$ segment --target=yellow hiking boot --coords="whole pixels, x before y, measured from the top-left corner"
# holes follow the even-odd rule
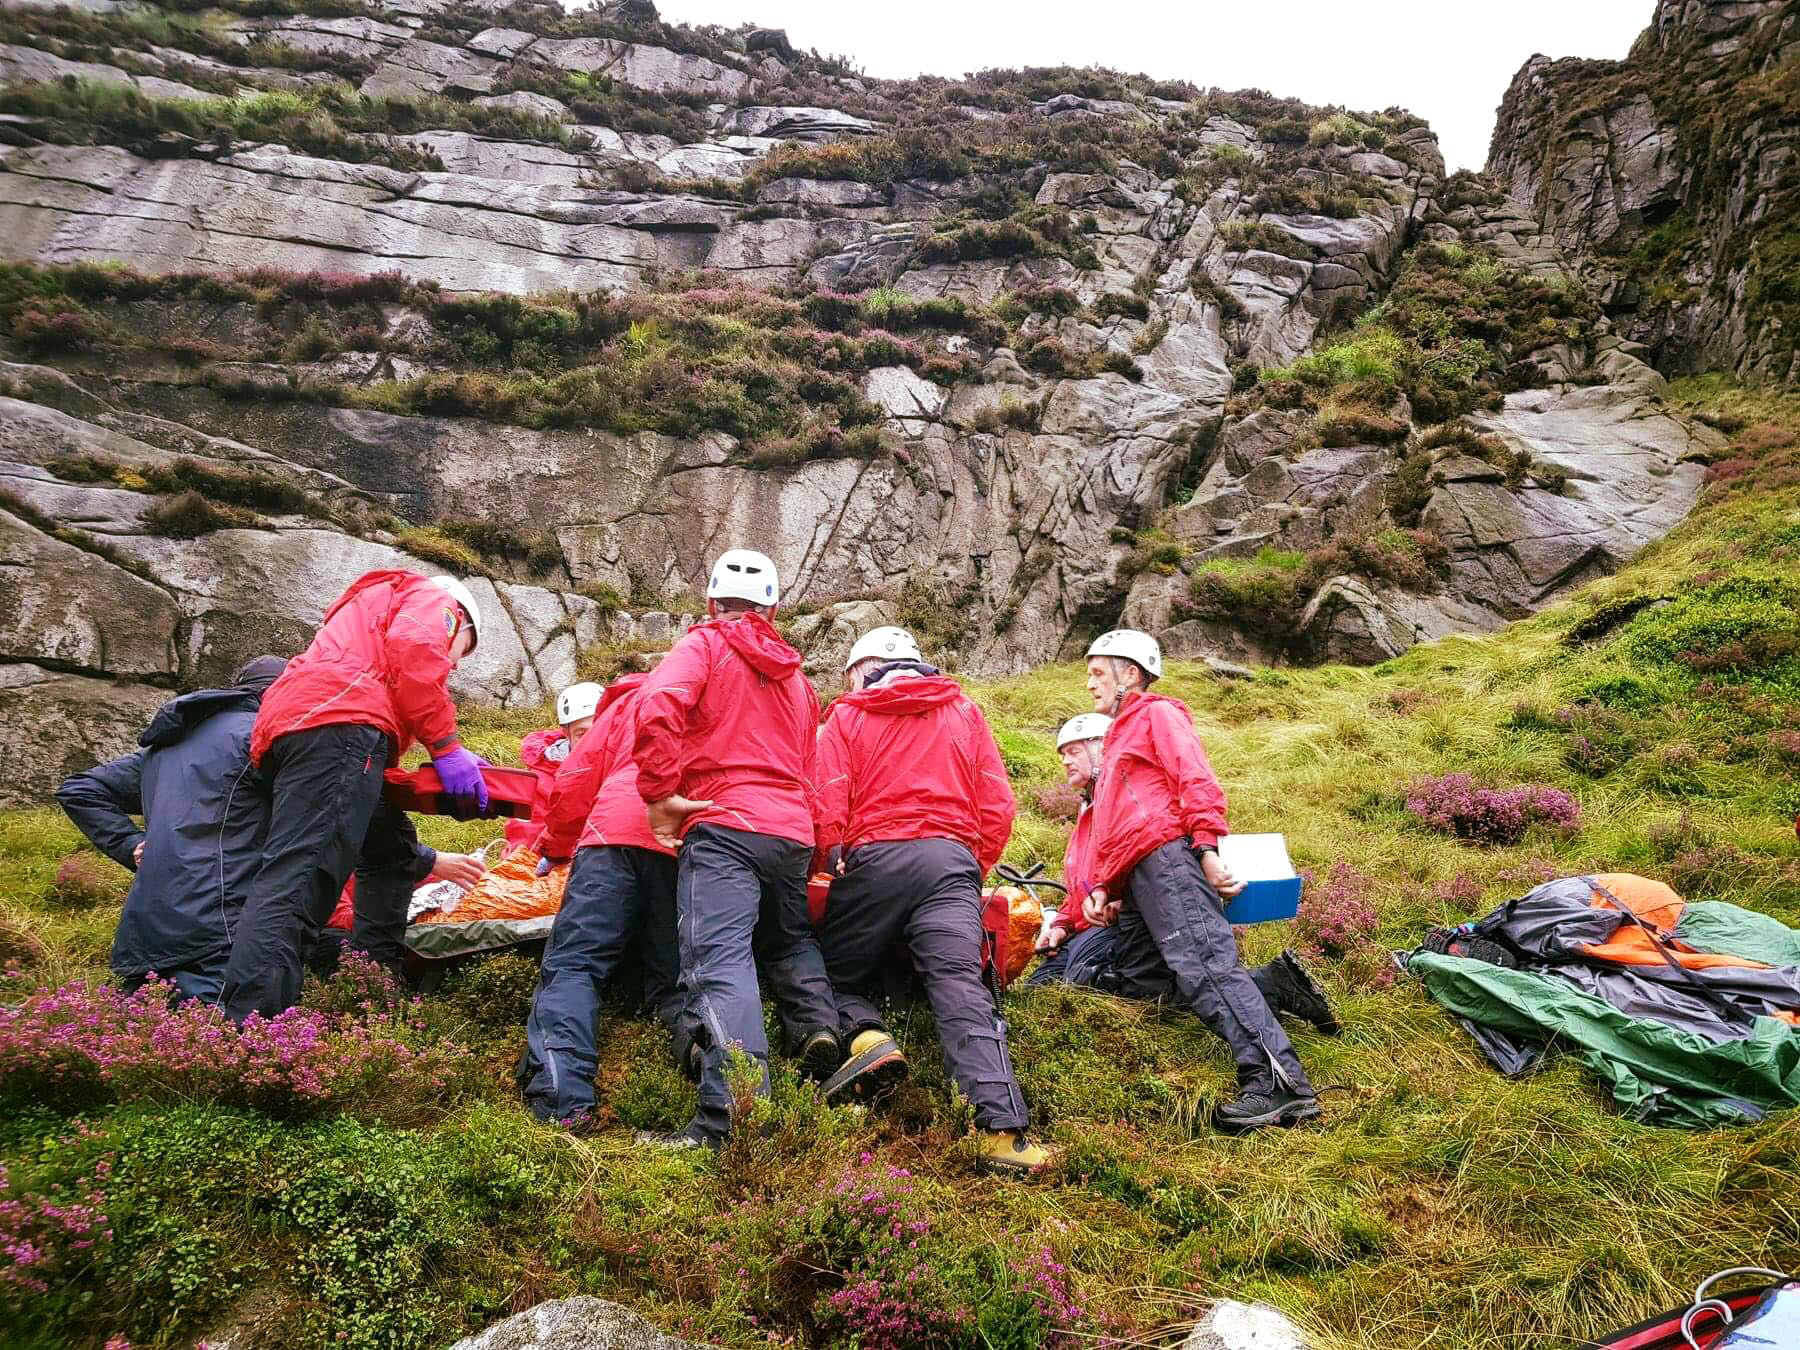
[[[978,1169],[991,1174],[1020,1177],[1036,1174],[1048,1166],[1053,1159],[1050,1151],[1031,1140],[1024,1130],[1007,1130],[981,1131],[977,1138]]]
[[[907,1074],[908,1064],[897,1044],[888,1033],[878,1028],[869,1028],[857,1034],[851,1044],[849,1057],[822,1085],[821,1092],[827,1102],[836,1104],[849,1099],[872,1101],[892,1091]]]

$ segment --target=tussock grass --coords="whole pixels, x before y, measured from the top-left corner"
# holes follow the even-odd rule
[[[415,1132],[349,1119],[291,1127],[222,1105],[155,1113],[130,1102],[85,1118],[90,1135],[43,1111],[0,1124],[0,1151],[16,1189],[74,1182],[98,1152],[144,1150],[168,1167],[127,1166],[117,1189],[121,1261],[97,1257],[79,1287],[105,1294],[104,1313],[52,1298],[22,1303],[20,1333],[95,1347],[116,1330],[170,1341],[226,1322],[238,1295],[182,1299],[181,1270],[208,1268],[234,1290],[272,1290],[271,1331],[303,1342],[325,1309],[354,1345],[428,1345],[541,1298],[587,1291],[627,1303],[673,1331],[723,1343],[847,1344],[854,1332],[829,1297],[888,1258],[832,1195],[839,1184],[911,1188],[896,1201],[921,1220],[932,1308],[968,1313],[942,1344],[1052,1345],[1065,1329],[1026,1299],[1019,1263],[1048,1251],[1084,1312],[1066,1334],[1113,1333],[1138,1344],[1169,1339],[1213,1297],[1265,1298],[1289,1311],[1327,1347],[1563,1345],[1682,1301],[1698,1278],[1728,1264],[1800,1267],[1800,1114],[1737,1130],[1681,1134],[1626,1122],[1573,1061],[1513,1083],[1492,1072],[1460,1029],[1407,980],[1373,991],[1357,966],[1321,965],[1346,1027],[1341,1039],[1294,1033],[1327,1106],[1319,1127],[1233,1141],[1211,1133],[1204,1117],[1233,1080],[1225,1052],[1191,1017],[1064,988],[1008,995],[1005,1009],[1024,1093],[1062,1162],[1041,1184],[1009,1187],[974,1177],[964,1136],[970,1114],[946,1083],[924,1008],[896,1018],[915,1078],[883,1112],[819,1107],[778,1064],[767,1132],[716,1163],[635,1152],[628,1129],[679,1125],[693,1102],[652,1028],[612,1006],[603,1025],[599,1133],[577,1140],[531,1124],[511,1098],[522,971],[484,967],[458,977],[431,1023],[481,1054],[489,1083],[480,1099]],[[1550,872],[1616,868],[1664,876],[1694,898],[1733,900],[1800,925],[1792,730],[1800,683],[1792,634],[1800,485],[1786,484],[1783,438],[1762,433],[1734,447],[1748,463],[1715,483],[1693,519],[1623,572],[1500,634],[1435,642],[1377,668],[1269,671],[1232,683],[1177,661],[1161,689],[1190,703],[1241,830],[1282,830],[1304,868],[1347,861],[1371,878],[1381,941],[1407,946],[1427,924],[1470,918]],[[21,968],[9,987],[101,973],[113,910],[59,907],[48,894],[76,834],[50,810],[0,815],[0,949]],[[1036,812],[1036,791],[1057,782],[1053,730],[1087,705],[1076,664],[968,685],[997,729],[1023,808],[1010,860],[1058,859],[1066,825]],[[1427,831],[1403,810],[1407,783],[1454,770],[1498,786],[1541,782],[1572,792],[1584,810],[1577,834],[1530,833],[1517,846],[1479,849]],[[1800,400],[1694,382],[1675,391],[1755,425],[1800,426]],[[468,743],[500,761],[547,708],[470,714]],[[497,825],[426,820],[428,843],[468,848],[498,833]],[[1287,934],[1267,925],[1245,936],[1248,959],[1267,959]],[[1577,748],[1604,734],[1606,757]]]

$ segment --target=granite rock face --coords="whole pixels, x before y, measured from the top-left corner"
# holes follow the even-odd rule
[[[223,677],[248,655],[297,650],[341,587],[370,566],[429,565],[403,552],[402,525],[481,521],[518,525],[545,541],[534,560],[472,579],[491,634],[455,678],[460,699],[532,706],[573,678],[580,649],[608,641],[653,653],[681,631],[662,605],[634,616],[581,595],[693,594],[722,547],[752,544],[776,558],[808,672],[829,685],[858,630],[884,622],[931,623],[933,654],[973,673],[1012,673],[1080,652],[1090,634],[1125,621],[1161,632],[1172,653],[1217,661],[1380,660],[1422,638],[1491,628],[1619,562],[1679,519],[1693,500],[1709,435],[1666,414],[1643,348],[1615,337],[1538,354],[1528,385],[1470,423],[1557,483],[1508,483],[1483,462],[1441,464],[1420,520],[1448,546],[1448,579],[1428,594],[1345,574],[1319,584],[1291,633],[1192,617],[1187,576],[1132,568],[1138,532],[1160,525],[1191,565],[1386,529],[1392,446],[1298,449],[1291,415],[1232,408],[1245,370],[1289,365],[1383,297],[1420,240],[1456,239],[1544,277],[1588,267],[1600,244],[1646,224],[1690,170],[1660,134],[1656,99],[1619,100],[1605,137],[1637,147],[1580,191],[1546,195],[1527,180],[1525,145],[1499,168],[1518,195],[1500,205],[1446,209],[1443,164],[1429,129],[1400,120],[1370,143],[1295,145],[1264,125],[1177,99],[1053,97],[1018,112],[920,101],[916,88],[808,68],[779,33],[703,33],[686,49],[650,16],[640,38],[579,35],[557,10],[387,0],[372,17],[234,17],[224,31],[252,52],[286,47],[281,70],[116,51],[107,61],[42,45],[0,47],[0,78],[47,82],[72,73],[185,99],[151,80],[297,90],[350,70],[364,95],[418,101],[419,114],[333,158],[277,143],[87,134],[29,117],[0,122],[0,258],[54,264],[127,261],[144,271],[321,273],[339,279],[397,272],[455,295],[626,292],[670,284],[863,291],[882,285],[896,303],[956,299],[977,310],[1030,295],[1060,297],[1014,317],[902,337],[922,350],[857,372],[858,393],[881,420],[881,449],[774,463],[720,431],[689,437],[372,410],[335,396],[460,370],[457,343],[407,304],[370,304],[352,349],[305,353],[305,309],[281,317],[280,354],[210,356],[268,327],[260,301],[108,302],[105,322],[149,346],[186,341],[182,360],[0,345],[0,563],[29,582],[0,600],[0,726],[16,707],[73,719],[104,688],[132,708]],[[179,459],[260,470],[311,493],[322,510],[178,536],[158,521],[167,499],[140,477],[71,478],[66,462],[90,456],[147,473]],[[1100,161],[984,174],[937,154],[917,130],[921,109],[987,136],[1034,121],[1120,148]],[[1050,244],[926,251],[922,239],[1013,213],[1066,231]],[[94,715],[93,754],[123,750],[126,718]],[[7,790],[41,795],[59,769],[33,760]],[[1760,30],[1739,15],[1719,40]]]
[[[1800,206],[1800,123],[1775,89],[1800,54],[1800,18],[1784,0],[1658,0],[1650,26],[1624,62],[1533,58],[1518,72],[1500,107],[1488,163],[1537,230],[1555,242],[1600,295],[1623,335],[1645,345],[1656,367],[1670,374],[1725,368],[1751,379],[1790,383],[1800,372],[1795,352],[1794,298],[1786,270],[1793,255],[1793,221]]]

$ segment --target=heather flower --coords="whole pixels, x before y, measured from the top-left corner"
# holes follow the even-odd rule
[[[45,1102],[150,1099],[213,1100],[287,1114],[310,1114],[407,1094],[427,1101],[470,1073],[473,1058],[455,1044],[428,1042],[414,1025],[383,1013],[352,1021],[302,1007],[265,1019],[254,1015],[239,1029],[216,1008],[191,1001],[171,1007],[169,986],[153,979],[129,997],[112,986],[75,984],[39,991],[16,1006],[0,1007],[0,1096],[32,1097]]]
[[[1533,784],[1504,790],[1479,787],[1467,774],[1453,774],[1418,780],[1408,789],[1406,810],[1430,828],[1478,844],[1516,844],[1532,824],[1542,824],[1570,834],[1579,828],[1581,812],[1573,798],[1561,790]]]
[[[1314,884],[1313,874],[1304,871],[1305,891],[1295,922],[1296,945],[1301,954],[1316,959],[1322,956],[1341,957],[1360,942],[1372,937],[1378,925],[1372,899],[1373,880],[1351,863],[1335,862],[1323,884]]]
[[[1393,967],[1388,949],[1376,939],[1378,920],[1373,901],[1374,879],[1351,864],[1341,861],[1334,864],[1322,883],[1309,871],[1303,871],[1304,895],[1294,923],[1295,948],[1304,957],[1316,961],[1326,957],[1336,961],[1338,977],[1352,988],[1384,988],[1393,982]]]
[[[56,1186],[48,1196],[15,1189],[5,1165],[0,1163],[0,1288],[13,1296],[45,1292],[54,1277],[87,1261],[93,1248],[112,1241],[111,1222],[103,1209],[107,1202],[102,1183],[110,1167],[110,1160],[101,1160],[93,1175],[76,1186],[77,1195],[72,1197]]]

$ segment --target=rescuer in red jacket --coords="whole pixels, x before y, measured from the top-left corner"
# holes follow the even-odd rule
[[[815,813],[820,854],[838,860],[819,936],[850,1057],[823,1087],[827,1101],[879,1093],[905,1072],[905,1062],[873,1001],[893,951],[901,943],[908,949],[933,1011],[946,1067],[974,1109],[981,1165],[990,1171],[1018,1174],[1042,1169],[1050,1155],[1027,1137],[1028,1113],[1012,1066],[1004,1021],[982,976],[982,879],[1000,859],[1011,833],[1016,805],[998,747],[980,711],[954,681],[924,662],[911,635],[890,626],[869,632],[852,647],[846,667],[856,687],[838,700],[819,738]]]
[[[677,905],[683,989],[700,1028],[703,1058],[698,1110],[686,1130],[674,1135],[644,1134],[640,1141],[673,1147],[718,1146],[730,1128],[731,1092],[725,1076],[728,1056],[735,1047],[759,1067],[758,1092],[766,1095],[768,1051],[757,972],[760,964],[776,998],[786,1040],[808,1075],[825,1078],[839,1065],[838,1016],[808,917],[805,886],[815,841],[811,797],[819,703],[795,653],[769,622],[781,598],[775,566],[761,553],[733,548],[720,556],[712,569],[707,590],[709,620],[691,628],[639,689],[632,755],[652,835],[678,852]]]
[[[1057,748],[1069,786],[1079,794],[1080,806],[1065,851],[1062,880],[1066,889],[1064,902],[1046,920],[1037,948],[1046,958],[1026,980],[1028,987],[1058,980],[1089,985],[1102,967],[1109,970],[1116,933],[1110,927],[1090,923],[1083,904],[1092,886],[1092,793],[1110,717],[1086,712],[1066,721],[1058,733]]]
[[[360,576],[328,610],[308,650],[292,660],[265,694],[251,735],[250,754],[271,796],[271,828],[235,934],[220,1001],[227,1014],[239,1022],[253,1012],[269,1017],[295,1004],[300,994],[302,953],[314,943],[353,869],[358,877],[353,943],[383,962],[398,964],[418,835],[406,815],[382,802],[383,773],[414,740],[425,744],[447,792],[482,813],[489,804],[478,758],[460,744],[455,708],[446,688],[450,672],[479,639],[480,615],[469,589],[456,579],[387,568]]]
[[[636,948],[645,966],[645,997],[674,1036],[683,1004],[676,986],[678,971],[675,919],[676,856],[651,836],[630,750],[635,736],[635,696],[647,676],[632,673],[613,683],[596,702],[600,712],[561,768],[548,797],[537,846],[545,862],[573,857],[569,880],[546,947],[527,1028],[527,1044],[516,1074],[528,1107],[539,1119],[584,1126],[594,1110],[601,994]]]
[[[534,772],[537,781],[531,813],[528,818],[509,818],[505,826],[504,834],[509,852],[521,848],[535,849],[542,830],[547,804],[559,770],[592,726],[604,691],[600,683],[582,682],[565,687],[556,700],[558,726],[530,732],[521,740],[520,763]]]
[[[1069,719],[1058,734],[1058,748],[1068,784],[1079,793],[1083,802],[1066,848],[1063,870],[1066,897],[1058,912],[1047,916],[1038,950],[1047,956],[1025,983],[1029,986],[1058,980],[1155,1002],[1167,1001],[1175,993],[1175,981],[1164,963],[1142,960],[1134,963],[1130,986],[1123,985],[1115,963],[1118,925],[1091,923],[1084,902],[1093,887],[1092,794],[1103,756],[1103,744],[1111,719],[1095,712]],[[1341,1029],[1326,995],[1291,950],[1284,950],[1271,962],[1246,969],[1273,1013],[1302,1019],[1329,1036]]]
[[[1241,962],[1221,901],[1244,888],[1221,862],[1216,844],[1227,831],[1225,796],[1207,760],[1185,704],[1147,691],[1162,672],[1161,648],[1147,633],[1117,629],[1096,639],[1089,649],[1087,686],[1096,711],[1112,717],[1094,797],[1092,874],[1096,884],[1085,902],[1091,923],[1118,922],[1115,966],[1124,985],[1153,978],[1162,965],[1173,975],[1177,996],[1228,1043],[1238,1068],[1240,1095],[1214,1110],[1215,1127],[1233,1134],[1317,1117],[1317,1097],[1284,1031]]]

